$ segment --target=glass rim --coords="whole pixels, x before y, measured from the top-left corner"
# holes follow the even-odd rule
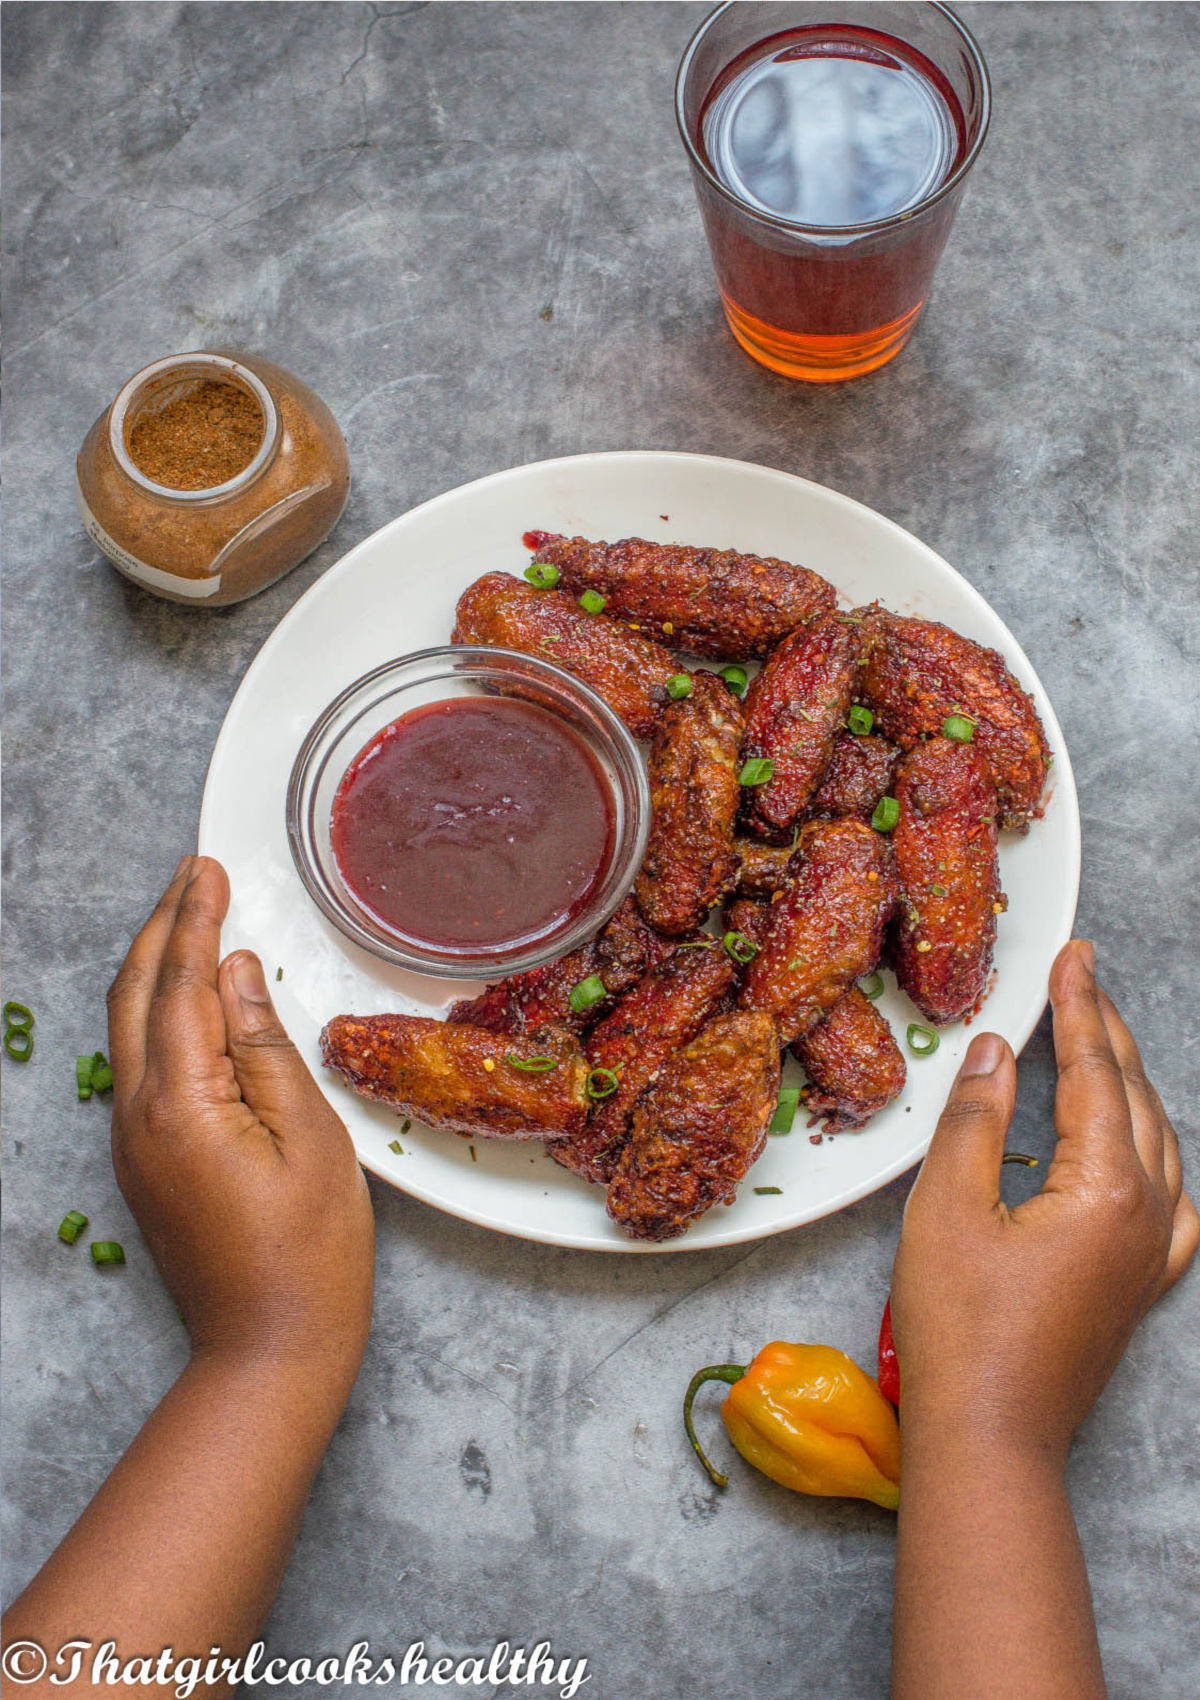
[[[942,0],[913,0],[942,14],[961,37],[980,79],[980,122],[978,132],[958,167],[937,188],[913,206],[881,219],[848,225],[811,225],[775,214],[744,199],[724,184],[703,158],[690,135],[684,112],[684,92],[686,80],[699,46],[715,21],[743,0],[723,0],[697,27],[683,52],[677,71],[675,89],[675,112],[677,127],[691,163],[718,194],[741,212],[777,229],[817,237],[877,234],[901,226],[940,202],[964,180],[979,154],[988,131],[991,113],[991,83],[986,61],[971,31]]]
[[[294,758],[286,790],[285,825],[293,867],[311,900],[342,935],[375,957],[422,976],[492,981],[554,962],[593,936],[609,919],[632,888],[645,853],[650,828],[651,802],[648,774],[636,741],[609,703],[575,674],[538,656],[501,647],[453,644],[428,647],[390,659],[355,679],[334,697],[309,728]],[[620,807],[625,825],[615,838],[606,886],[568,926],[551,937],[517,940],[496,951],[440,948],[394,934],[365,908],[348,906],[329,886],[321,859],[310,840],[317,785],[331,753],[325,743],[341,712],[375,687],[386,685],[388,698],[402,693],[414,680],[403,677],[429,667],[428,683],[452,678],[464,667],[502,680],[518,670],[531,680],[553,685],[604,733],[615,753],[617,770],[625,769],[630,796]]]
[[[224,499],[238,494],[256,480],[274,453],[279,433],[278,413],[271,393],[259,376],[234,357],[206,351],[195,351],[163,357],[138,371],[123,385],[110,409],[109,437],[112,454],[124,475],[151,495],[177,502],[194,504]],[[131,459],[125,440],[125,425],[129,411],[144,389],[157,378],[166,378],[173,370],[207,371],[246,386],[258,404],[263,415],[263,435],[255,454],[242,470],[219,485],[185,489],[164,485],[146,476]]]

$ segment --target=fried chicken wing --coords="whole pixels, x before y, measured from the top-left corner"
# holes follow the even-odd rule
[[[856,986],[849,989],[823,1020],[792,1047],[810,1082],[804,1100],[811,1115],[810,1126],[823,1119],[827,1133],[859,1129],[903,1090],[906,1080],[906,1063],[884,1015]]]
[[[906,1078],[905,1060],[884,1016],[856,986],[850,987],[809,1034],[796,1040],[791,1048],[810,1079],[805,1100],[811,1115],[810,1126],[823,1119],[830,1133],[861,1127],[903,1089]],[[761,951],[772,925],[779,904],[738,899],[725,908],[725,926],[741,933]]]
[[[874,710],[881,731],[908,751],[922,736],[941,733],[946,718],[962,714],[975,722],[973,742],[986,759],[999,796],[1001,827],[1025,830],[1038,808],[1049,764],[1049,751],[1045,734],[1031,697],[1018,684],[998,652],[984,647],[938,623],[894,614],[876,606],[864,612],[863,635],[866,666],[859,669],[861,698]]]
[[[590,1068],[609,1070],[619,1081],[615,1093],[594,1103],[587,1126],[568,1140],[556,1142],[550,1152],[559,1162],[592,1180],[608,1182],[626,1141],[633,1104],[664,1062],[682,1045],[691,1040],[728,995],[734,980],[734,965],[715,939],[680,950],[643,978],[590,1034],[585,1048]]]
[[[425,1018],[393,1014],[368,1017],[336,1016],[325,1026],[320,1038],[324,1066],[341,1074],[355,1092],[440,1129],[496,1139],[566,1138],[576,1136],[585,1124],[587,1063],[573,1036],[564,1029],[549,1027],[534,1035],[515,1037]]]
[[[672,654],[605,614],[588,614],[572,595],[556,590],[539,590],[505,573],[492,572],[472,583],[459,599],[452,643],[511,648],[556,663],[598,692],[636,737],[649,737],[667,701],[666,682],[679,671]]]
[[[699,926],[734,881],[739,866],[731,838],[740,796],[738,776],[743,717],[740,703],[723,681],[708,671],[694,674],[690,695],[667,706],[655,731],[648,762],[653,811],[647,851],[634,888],[644,918],[665,934],[680,935]]]
[[[790,844],[783,846],[770,845],[757,840],[735,837],[734,850],[739,860],[736,889],[739,896],[751,899],[768,899],[783,887],[794,846]]]
[[[772,558],[629,538],[612,545],[542,532],[528,532],[523,539],[539,560],[551,562],[560,570],[562,586],[576,594],[590,588],[607,596],[609,613],[640,623],[647,634],[666,639],[672,647],[702,656],[739,660],[764,655],[775,642],[811,616],[836,604],[835,588],[811,570]]]
[[[451,1023],[480,1026],[496,1033],[515,1034],[530,1032],[552,1021],[582,1033],[610,1011],[618,998],[675,948],[675,941],[664,939],[642,919],[632,895],[626,898],[594,938],[555,962],[511,976],[490,986],[475,998],[454,1003],[447,1018]],[[582,1012],[573,1010],[569,1000],[572,989],[589,977],[599,976],[608,995]]]
[[[836,818],[853,815],[869,820],[880,799],[889,793],[900,752],[898,746],[887,739],[873,734],[861,735],[840,732],[835,739],[829,764],[811,802],[809,814],[815,818]]]
[[[880,958],[884,927],[895,906],[897,887],[888,838],[852,816],[837,821],[808,823],[801,831],[795,870],[780,900],[772,905],[773,916],[759,952],[746,968],[739,996],[739,1008],[765,1011],[776,1019],[784,1043],[807,1035],[861,975],[871,972]]]
[[[1003,910],[997,851],[997,796],[983,752],[974,745],[938,738],[917,745],[898,765],[895,794],[901,810],[892,838],[902,895],[892,945],[892,958],[901,987],[935,1025],[955,1021],[974,1011],[986,993],[999,912]]]
[[[783,639],[772,651],[748,690],[745,706],[746,730],[742,748],[743,760],[765,757],[774,761],[774,771],[766,784],[744,788],[742,811],[745,827],[753,834],[777,841],[789,835],[821,780],[830,761],[836,733],[844,721],[851,702],[859,644],[857,627],[836,613],[824,613]]]
[[[723,923],[726,930],[739,933],[760,951],[770,928],[777,906],[775,901],[760,902],[750,898],[738,897],[724,907],[723,914]]]
[[[680,1235],[690,1223],[717,1202],[732,1202],[740,1182],[765,1146],[767,1128],[778,1098],[780,1075],[779,1039],[773,1021],[765,1014],[744,1012],[713,1017],[692,1041],[676,1051],[635,1105],[629,1140],[608,1190],[607,1213],[633,1237],[657,1241]]]

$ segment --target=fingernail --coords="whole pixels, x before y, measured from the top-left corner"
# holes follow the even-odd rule
[[[978,1034],[972,1041],[959,1071],[959,1078],[989,1075],[998,1068],[1004,1056],[1004,1043],[998,1035],[990,1033]]]
[[[1095,955],[1093,943],[1082,939],[1079,943],[1079,955],[1089,972],[1094,976],[1095,970]]]
[[[192,856],[188,854],[182,857],[178,865],[172,878],[172,883],[180,877],[192,860]]]
[[[268,1003],[270,999],[261,964],[255,956],[247,954],[236,957],[231,966],[231,977],[235,991],[243,1001],[259,1004]]]
[[[205,871],[206,863],[206,859],[200,856],[196,856],[192,859],[193,865],[189,874],[187,882],[189,886],[197,880]]]

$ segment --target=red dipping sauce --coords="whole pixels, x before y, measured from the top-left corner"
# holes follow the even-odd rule
[[[503,697],[461,697],[417,708],[383,728],[353,760],[338,787],[332,807],[331,841],[339,871],[352,894],[383,926],[404,940],[445,950],[479,950],[550,937],[571,924],[604,879],[614,851],[615,809],[610,784],[586,743],[558,716],[534,704]]]

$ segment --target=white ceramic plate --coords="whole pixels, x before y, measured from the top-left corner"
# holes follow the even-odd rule
[[[846,605],[880,599],[893,610],[932,617],[1000,651],[1038,705],[1055,757],[1045,814],[1024,839],[1003,835],[999,860],[1010,907],[1000,922],[994,987],[978,1023],[1002,1033],[1019,1052],[1039,1020],[1052,958],[1071,933],[1078,891],[1081,834],[1074,781],[1058,721],[1036,675],[1015,639],[979,594],[949,565],[900,527],[852,500],[789,474],[731,460],[673,453],[627,452],[576,456],[501,472],[428,501],[365,539],[306,593],[263,646],[232,702],[212,758],[202,809],[199,849],[225,863],[234,892],[223,944],[254,949],[264,960],[285,1023],[350,1129],[363,1165],[413,1195],[456,1216],[527,1239],[612,1252],[673,1252],[752,1240],[814,1220],[872,1192],[920,1160],[970,1034],[961,1024],[944,1030],[935,1056],[910,1058],[907,1090],[862,1132],[811,1143],[801,1115],[789,1136],[772,1138],[733,1206],[714,1208],[681,1238],[660,1246],[629,1242],[606,1217],[603,1191],[560,1168],[535,1144],[469,1141],[415,1124],[404,1134],[395,1116],[356,1097],[319,1066],[318,1033],[329,1016],[394,1011],[439,1015],[474,984],[426,979],[390,967],[344,940],[309,900],[292,866],[285,833],[285,790],[295,754],[313,720],[337,693],[365,671],[403,653],[448,642],[458,594],[485,570],[523,571],[529,559],[521,533],[534,527],[613,541],[631,535],[757,552],[802,562],[833,581]],[[917,1013],[889,977],[881,1004],[900,1040]],[[777,1186],[779,1194],[756,1195],[754,1186]]]

